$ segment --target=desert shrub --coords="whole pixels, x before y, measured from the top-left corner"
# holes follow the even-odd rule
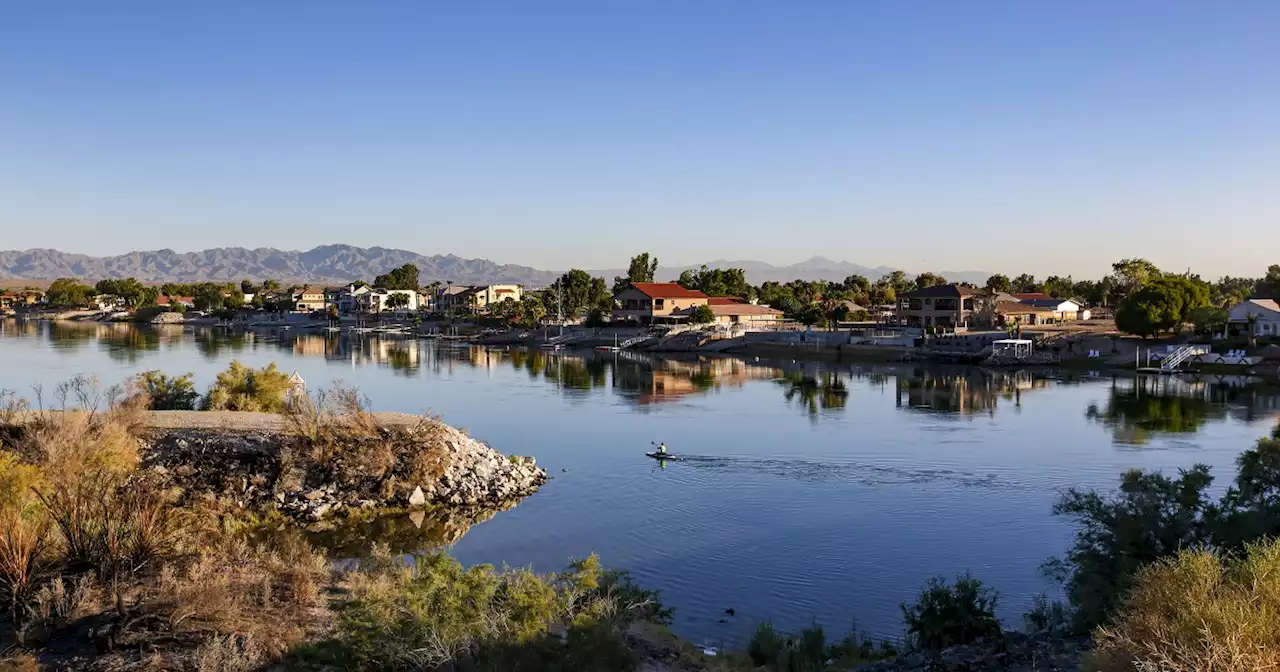
[[[45,553],[48,547],[48,525],[36,493],[46,485],[42,472],[33,465],[22,463],[15,454],[0,451],[0,592],[4,607],[13,613],[24,605],[34,591],[46,560]]]
[[[220,372],[202,402],[202,409],[207,410],[255,411],[278,413],[284,411],[286,404],[286,396],[290,388],[289,374],[280,371],[273,362],[259,370],[233,360],[227,370]]]
[[[1131,590],[1118,609],[1112,626],[1098,629],[1094,635],[1095,650],[1085,664],[1086,669],[1102,672],[1189,672],[1205,670],[1244,671],[1280,669],[1280,566],[1280,541],[1248,546],[1244,553],[1224,556],[1207,550],[1187,551],[1139,570]]]
[[[194,386],[193,374],[189,373],[179,376],[170,377],[157,370],[140,373],[131,382],[133,387],[140,393],[145,394],[150,410],[194,410],[199,397]]]
[[[1047,562],[1046,569],[1066,582],[1066,591],[1073,609],[1072,624],[1084,633],[1105,622],[1133,584],[1135,574],[1142,566],[1190,548],[1205,547],[1235,551],[1254,541],[1280,534],[1280,427],[1271,438],[1264,438],[1237,459],[1237,478],[1217,503],[1205,496],[1212,481],[1208,466],[1197,465],[1173,478],[1133,470],[1123,475],[1119,492],[1110,496],[1091,491],[1069,490],[1055,507],[1055,514],[1071,516],[1078,524],[1075,541],[1064,557]]]
[[[325,599],[321,589],[327,580],[328,568],[325,560],[297,537],[282,537],[272,544],[251,544],[237,537],[222,537],[208,540],[189,557],[175,559],[162,568],[142,604],[143,611],[161,617],[169,631],[204,634],[207,642],[214,636],[246,635],[263,647],[254,654],[276,656],[304,639],[317,610],[323,607]],[[204,655],[214,657],[227,653],[223,644],[210,644]]]
[[[878,645],[870,639],[860,635],[854,627],[843,639],[828,645],[824,629],[815,623],[794,636],[776,631],[771,623],[766,622],[758,625],[748,645],[747,654],[754,666],[766,668],[772,672],[799,672],[818,671],[828,669],[828,661],[841,668],[848,667],[897,655],[896,647],[885,640]]]
[[[377,555],[362,571],[348,575],[345,584],[348,599],[339,606],[335,636],[330,641],[298,651],[300,659],[354,670],[431,669],[526,670],[628,670],[636,664],[625,641],[627,625],[664,612],[651,593],[632,586],[625,576],[603,570],[595,557],[574,564],[563,574],[542,577],[524,569],[498,571],[488,565],[465,569],[448,554],[420,555],[410,567]]]
[[[954,585],[948,586],[943,578],[936,577],[928,582],[916,603],[901,606],[909,640],[918,648],[931,651],[938,651],[954,645],[966,644],[984,638],[1001,636],[1002,628],[995,614],[997,595],[989,589],[983,587],[981,581],[966,574],[957,577]]]
[[[1034,596],[1032,609],[1024,614],[1024,620],[1027,630],[1032,633],[1058,631],[1064,628],[1069,624],[1070,616],[1065,605],[1058,601],[1050,601],[1046,595],[1042,594]]]
[[[185,529],[178,511],[163,495],[140,483],[121,484],[108,476],[97,479],[83,478],[68,484],[56,483],[40,498],[50,518],[60,533],[63,561],[71,571],[93,570],[102,579],[115,579],[121,575],[135,573],[161,557],[176,552]]]

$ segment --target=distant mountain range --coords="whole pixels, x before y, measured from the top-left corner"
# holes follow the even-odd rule
[[[0,280],[49,280],[63,276],[88,280],[133,277],[145,282],[238,281],[242,279],[330,283],[341,283],[359,279],[371,280],[375,276],[407,263],[418,265],[422,284],[436,281],[463,284],[517,283],[532,287],[548,286],[562,271],[547,271],[525,266],[500,264],[484,259],[466,259],[452,255],[427,256],[404,250],[377,247],[363,248],[346,245],[324,245],[308,251],[288,251],[269,248],[220,248],[184,253],[171,250],[139,251],[111,257],[96,257],[47,249],[0,251]],[[797,265],[777,266],[762,262],[717,260],[705,264],[709,267],[745,269],[749,282],[804,280],[840,280],[857,273],[873,280],[895,269],[885,267],[870,267],[816,256]],[[989,274],[977,271],[934,271],[952,281],[983,283]],[[673,280],[690,267],[659,267],[657,280]],[[625,268],[589,271],[610,280],[625,273]]]

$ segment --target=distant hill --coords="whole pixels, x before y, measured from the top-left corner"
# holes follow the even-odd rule
[[[135,277],[145,282],[176,282],[260,280],[266,279],[337,284],[359,279],[367,280],[409,262],[419,266],[421,283],[452,282],[460,284],[517,283],[537,288],[551,284],[562,272],[447,255],[424,256],[410,251],[377,247],[363,248],[346,245],[325,245],[306,251],[288,251],[269,248],[218,248],[181,254],[172,250],[139,251],[111,257],[95,257],[46,249],[0,252],[0,282],[20,280],[49,280],[64,276],[96,281],[105,278]],[[745,269],[749,283],[786,282],[797,279],[838,281],[856,273],[874,280],[894,270],[888,267],[872,267],[816,256],[798,264],[779,266],[752,260],[718,260],[706,263],[708,267]],[[977,271],[940,271],[933,271],[952,281],[984,283],[989,273]],[[658,280],[675,280],[684,271],[698,266],[659,267]],[[588,271],[609,280],[626,273],[624,268]]]
[[[817,280],[840,281],[851,275],[861,275],[873,281],[897,269],[885,266],[870,267],[846,261],[835,261],[818,255],[800,263],[782,266],[751,260],[717,260],[705,263],[710,268],[743,268],[749,282],[756,285],[769,281],[784,283],[797,279],[809,281]],[[921,269],[932,270],[950,281],[959,282],[968,282],[980,285],[985,283],[990,274],[983,271],[956,271]],[[660,281],[671,281],[677,279],[684,270],[698,270],[699,266],[659,267],[655,278]],[[625,274],[625,269],[590,271],[594,275],[602,275],[608,279]]]
[[[517,265],[501,265],[485,259],[465,259],[452,255],[426,256],[408,251],[378,247],[363,248],[346,245],[326,245],[304,252],[262,248],[219,248],[181,254],[172,250],[140,251],[112,257],[94,257],[48,249],[17,251],[0,251],[0,279],[46,279],[72,277],[93,280],[106,278],[135,277],[145,282],[238,281],[242,279],[340,283],[360,279],[370,280],[375,276],[407,263],[418,265],[423,284],[437,281],[464,284],[493,283],[516,283],[539,286],[551,283],[560,274]]]

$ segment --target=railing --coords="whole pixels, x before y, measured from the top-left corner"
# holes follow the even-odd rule
[[[617,345],[621,349],[625,349],[649,340],[655,337],[649,334],[642,334],[622,341]]]
[[[1187,345],[1179,348],[1162,359],[1160,363],[1160,367],[1162,371],[1172,371],[1185,361],[1196,354],[1200,354],[1202,349],[1200,347]]]

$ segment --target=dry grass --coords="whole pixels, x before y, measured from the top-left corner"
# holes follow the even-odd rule
[[[325,559],[299,539],[288,538],[268,547],[251,545],[240,539],[224,538],[218,546],[206,549],[185,560],[166,565],[154,583],[154,589],[144,598],[143,611],[162,616],[168,630],[206,636],[239,635],[251,639],[255,652],[276,657],[301,641],[325,608],[325,598],[321,590],[328,580],[329,570]],[[214,656],[212,649],[205,654]]]
[[[1135,586],[1123,604],[1111,628],[1099,628],[1094,635],[1095,651],[1086,662],[1085,669],[1107,672],[1260,672],[1280,669],[1280,541],[1249,546],[1244,557],[1221,557],[1209,551],[1188,551],[1145,568],[1138,575]]]

